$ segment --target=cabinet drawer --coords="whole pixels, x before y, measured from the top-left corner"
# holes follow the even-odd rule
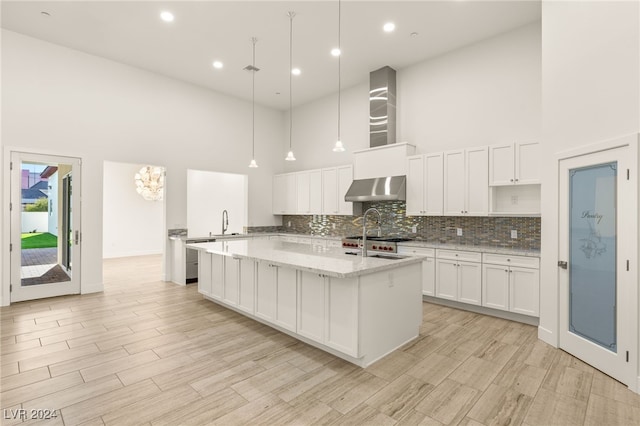
[[[482,260],[482,253],[478,252],[457,251],[447,250],[437,250],[436,254],[438,259],[443,259],[463,261],[472,262],[476,262],[480,263]]]
[[[435,249],[431,248],[427,248],[410,246],[406,246],[398,245],[398,254],[410,255],[423,256],[434,258],[435,256]]]
[[[507,266],[512,266],[539,269],[539,258],[535,257],[515,256],[503,255],[484,253],[483,256],[483,262],[489,264],[493,264]]]

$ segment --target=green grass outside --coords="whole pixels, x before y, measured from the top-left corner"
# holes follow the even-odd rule
[[[21,236],[21,249],[48,248],[57,247],[57,237],[49,233],[22,233]]]

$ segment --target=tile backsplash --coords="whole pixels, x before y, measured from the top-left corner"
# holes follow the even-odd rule
[[[417,240],[464,245],[484,245],[498,247],[533,250],[540,250],[541,219],[537,217],[468,217],[434,216],[422,217],[406,216],[406,203],[402,201],[379,202],[363,203],[363,212],[370,207],[378,208],[382,216],[381,231],[382,235],[394,235],[413,238]],[[298,215],[284,215],[282,227],[248,227],[245,232],[280,232],[326,236],[340,236],[360,235],[362,231],[362,216]],[[376,216],[371,214],[366,221],[373,231],[376,226]],[[511,239],[511,230],[517,230],[517,238]],[[462,229],[462,236],[457,236],[457,229]],[[412,232],[415,225],[416,233]]]

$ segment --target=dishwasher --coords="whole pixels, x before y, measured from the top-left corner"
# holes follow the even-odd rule
[[[190,248],[186,248],[185,255],[185,274],[186,272],[185,280],[186,284],[194,283],[198,281],[198,250]],[[195,239],[188,239],[184,242],[188,244],[191,243],[214,242],[217,240],[214,238],[199,238]]]

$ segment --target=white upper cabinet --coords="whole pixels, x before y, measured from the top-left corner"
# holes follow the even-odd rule
[[[335,215],[339,213],[338,206],[338,191],[337,168],[328,168],[326,169],[322,169],[321,173],[322,177],[323,196],[322,203],[322,214]]]
[[[540,158],[538,142],[517,142],[519,143],[495,145],[489,148],[489,186],[536,184],[540,184],[539,166]]]
[[[419,216],[420,215],[443,215],[443,195],[443,153],[432,153],[430,154],[420,155],[408,157],[407,162],[407,215]]]
[[[273,201],[272,210],[273,214],[281,215],[284,214],[295,214],[297,210],[296,193],[296,173],[287,173],[285,174],[275,175],[273,179]]]
[[[296,173],[296,212],[299,214],[322,214],[322,177],[321,170],[310,170]]]
[[[444,152],[444,216],[488,216],[489,197],[488,190],[488,147],[480,147]]]

